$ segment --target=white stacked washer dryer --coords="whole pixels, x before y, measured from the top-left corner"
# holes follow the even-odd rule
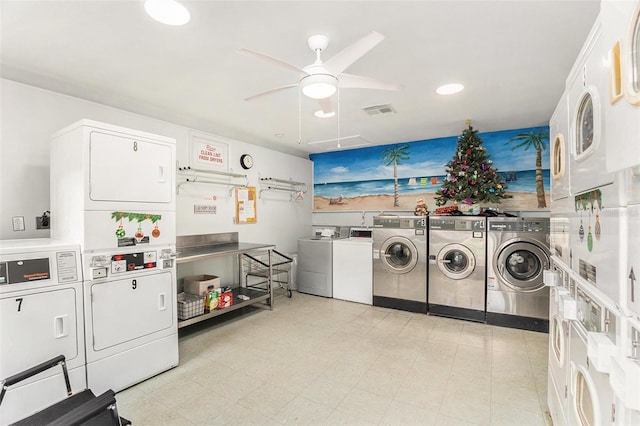
[[[640,1],[620,1],[602,0],[601,12],[567,81],[567,99],[570,157],[567,165],[569,187],[568,196],[562,171],[561,138],[555,138],[552,144],[552,179],[551,245],[552,261],[564,264],[571,270],[569,274],[577,284],[579,298],[577,320],[571,322],[569,352],[571,368],[568,404],[564,414],[553,415],[563,409],[549,391],[549,404],[555,423],[584,424],[640,424],[640,362],[636,353],[639,342],[640,306],[636,273],[640,267],[640,237],[638,231],[640,223]],[[550,123],[553,135],[562,134],[564,104],[562,99]],[[557,378],[557,370],[550,352],[550,378]],[[555,351],[551,340],[550,351]],[[556,309],[563,310],[561,302]]]
[[[638,351],[640,344],[640,236],[638,231],[640,224],[640,1],[602,1],[601,12],[608,51],[610,85],[609,100],[605,109],[607,144],[608,149],[606,163],[608,170],[621,173],[625,186],[625,197],[626,205],[623,224],[623,246],[620,252],[622,266],[620,271],[621,305],[628,316],[623,323],[622,340],[612,366],[610,382],[615,394],[617,413],[617,425],[640,424],[640,357]]]
[[[86,389],[83,313],[82,271],[79,245],[47,239],[0,240],[0,380],[60,355],[65,355],[72,392],[77,392]],[[64,378],[61,370],[54,369],[36,376],[8,389],[0,410],[0,424],[5,425],[22,419],[67,397]]]
[[[549,287],[550,292],[549,309],[549,345],[547,403],[554,425],[559,426],[567,425],[567,412],[569,376],[569,356],[570,346],[569,334],[571,321],[576,319],[576,309],[575,298],[572,294],[572,282],[575,294],[575,283],[571,278],[571,273],[566,266],[552,257],[550,269],[544,273],[545,285]]]
[[[175,140],[151,134],[87,120],[82,120],[54,134],[51,145],[51,237],[77,242],[81,246],[84,274],[84,306],[88,386],[97,394],[109,389],[118,391],[175,366],[178,362],[178,336],[177,331],[175,249],[176,238],[175,223]]]

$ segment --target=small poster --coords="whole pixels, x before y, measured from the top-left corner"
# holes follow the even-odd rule
[[[211,170],[228,171],[228,144],[224,142],[218,137],[212,135],[208,135],[196,133],[192,133],[190,142],[191,154],[191,168]]]
[[[256,198],[256,187],[236,187],[236,223],[242,224],[243,223],[257,223]]]

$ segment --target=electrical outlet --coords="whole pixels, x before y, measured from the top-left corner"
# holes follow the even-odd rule
[[[49,223],[50,218],[49,217],[41,216],[37,216],[36,219],[36,229],[48,229],[50,228]],[[43,222],[46,222],[46,224],[43,224]]]

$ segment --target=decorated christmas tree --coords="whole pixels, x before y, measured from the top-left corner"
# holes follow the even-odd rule
[[[501,199],[509,197],[504,193],[506,187],[502,178],[493,167],[490,158],[482,144],[482,140],[477,135],[477,131],[471,126],[471,122],[467,121],[467,127],[458,139],[456,151],[451,161],[446,164],[446,175],[442,186],[436,193],[435,201],[438,206],[443,206],[449,201],[453,201],[455,205],[461,202],[471,205],[478,203],[500,203]]]

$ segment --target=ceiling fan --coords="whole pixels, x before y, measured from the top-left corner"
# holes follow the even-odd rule
[[[398,91],[402,86],[377,80],[372,78],[342,73],[345,70],[384,39],[384,36],[373,31],[341,51],[324,63],[321,59],[321,53],[328,46],[329,38],[324,35],[314,35],[308,38],[308,47],[317,54],[315,62],[303,68],[295,66],[276,58],[247,49],[241,49],[237,52],[245,56],[254,57],[266,61],[299,74],[300,78],[297,83],[275,88],[249,97],[244,100],[250,101],[268,95],[293,88],[299,87],[305,95],[318,101],[324,113],[331,113],[331,103],[329,98],[340,88],[359,88]]]

